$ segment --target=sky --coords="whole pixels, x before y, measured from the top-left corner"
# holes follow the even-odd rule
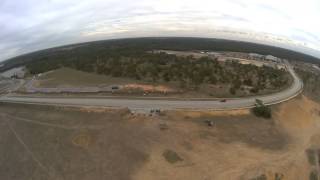
[[[0,0],[0,61],[19,55],[37,50],[75,43],[107,39],[133,37],[152,37],[179,36],[223,38],[256,42],[284,47],[320,57],[320,0],[314,0],[187,0]]]

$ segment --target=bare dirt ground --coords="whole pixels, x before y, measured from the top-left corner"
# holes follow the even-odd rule
[[[320,120],[320,106],[303,95],[288,102],[273,107],[273,119],[263,119],[253,116],[249,110],[220,111],[210,112],[166,112],[155,115],[132,114],[126,110],[118,110],[83,108],[63,108],[55,107],[0,104],[0,179],[42,179],[94,180],[107,179],[165,180],[169,179],[178,180],[225,180],[234,179],[247,180],[256,178],[273,180],[277,178],[294,180],[309,179],[310,172],[317,170],[317,166],[309,163],[306,150],[320,148],[319,132]],[[208,126],[205,121],[213,121],[213,127]]]
[[[171,93],[175,92],[178,90],[174,90],[174,89],[167,86],[161,85],[149,85],[133,83],[130,83],[125,85],[123,90],[126,91],[134,90],[139,89],[145,92],[154,92]]]

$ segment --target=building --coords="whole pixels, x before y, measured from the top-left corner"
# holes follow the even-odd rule
[[[266,60],[279,63],[280,61],[280,59],[274,56],[271,55],[267,55],[264,57],[265,59]]]

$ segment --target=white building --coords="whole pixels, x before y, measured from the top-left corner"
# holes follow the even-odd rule
[[[276,57],[271,55],[267,55],[266,54],[265,59],[270,61],[279,62],[279,58]]]

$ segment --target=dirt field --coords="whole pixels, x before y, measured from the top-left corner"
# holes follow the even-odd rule
[[[0,104],[0,179],[20,180],[39,179],[98,180],[102,179],[165,180],[169,179],[178,180],[221,180],[238,179],[242,180],[257,179],[271,179],[294,180],[309,179],[310,173],[318,170],[318,163],[309,163],[307,154],[308,150],[316,150],[320,148],[319,134],[320,118],[320,105],[301,95],[295,99],[277,106],[273,107],[273,119],[269,120],[254,117],[249,110],[206,112],[165,112],[158,115],[135,115],[125,110],[117,110],[82,108],[64,108],[40,106],[29,106]],[[213,127],[207,125],[207,121],[213,121]]]

